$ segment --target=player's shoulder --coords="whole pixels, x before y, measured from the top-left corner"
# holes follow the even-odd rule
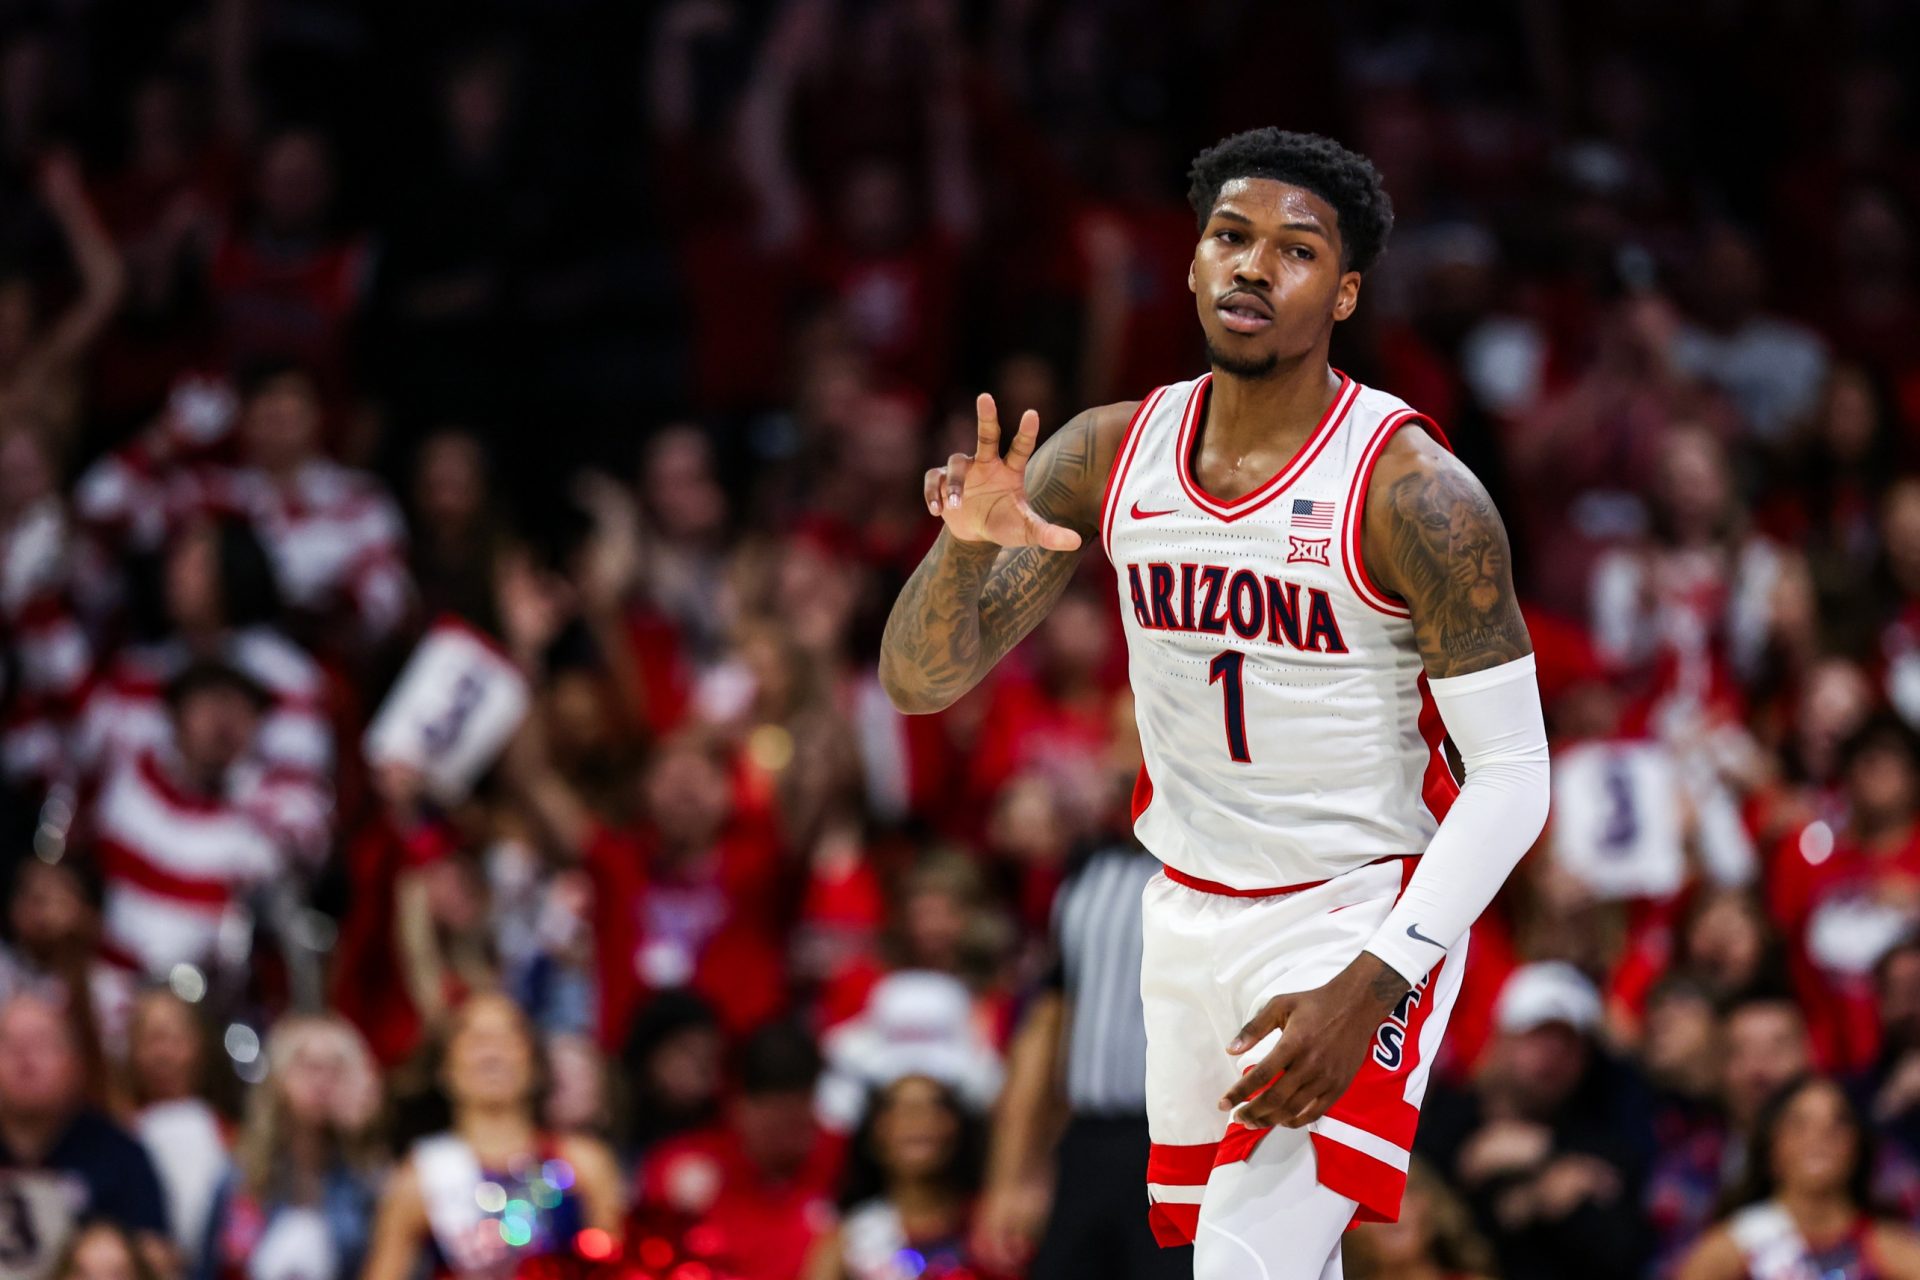
[[[1049,518],[1071,524],[1085,536],[1099,519],[1099,507],[1110,474],[1136,412],[1144,401],[1119,401],[1087,408],[1068,420],[1043,443],[1028,478],[1029,499]]]
[[[1120,444],[1142,407],[1151,396],[1140,399],[1117,401],[1088,408],[1073,420],[1091,434],[1099,452],[1110,455],[1118,450]]]
[[[1465,486],[1484,495],[1484,488],[1466,465],[1454,453],[1443,427],[1433,418],[1395,395],[1377,388],[1360,386],[1352,411],[1370,437],[1381,437],[1368,468],[1367,492],[1370,512],[1384,505],[1380,500],[1404,484],[1434,481]]]

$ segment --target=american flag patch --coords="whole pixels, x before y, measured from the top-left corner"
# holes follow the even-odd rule
[[[1336,505],[1330,501],[1315,501],[1302,498],[1293,500],[1290,525],[1295,528],[1312,529],[1331,529]]]

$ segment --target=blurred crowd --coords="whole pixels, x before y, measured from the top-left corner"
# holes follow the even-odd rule
[[[974,1228],[1003,1053],[1049,962],[1049,902],[1076,858],[1123,843],[1137,756],[1111,570],[1094,556],[1049,620],[974,693],[937,718],[896,715],[873,672],[887,606],[933,536],[919,476],[971,439],[976,391],[1054,427],[1074,412],[1201,372],[1183,168],[1201,145],[1261,123],[1333,133],[1382,168],[1399,222],[1335,363],[1434,415],[1507,516],[1555,741],[1555,817],[1476,935],[1402,1223],[1351,1236],[1352,1276],[1667,1277],[1742,1199],[1791,1194],[1920,1226],[1920,102],[1920,11],[1900,3],[1182,5],[1144,0],[716,0],[357,4],[342,0],[12,0],[0,22],[0,1274],[123,1280],[581,1273],[603,1265],[675,1280],[1018,1276],[1020,1242]],[[475,636],[528,682],[532,711],[485,778],[456,794],[364,749],[365,730],[422,636]]]

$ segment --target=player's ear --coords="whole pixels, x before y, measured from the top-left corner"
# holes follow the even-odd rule
[[[1187,276],[1187,283],[1190,293],[1197,294],[1196,265],[1194,261],[1190,260]]]
[[[1362,278],[1359,272],[1349,271],[1342,275],[1339,285],[1333,314],[1336,321],[1344,321],[1350,317],[1356,308]]]

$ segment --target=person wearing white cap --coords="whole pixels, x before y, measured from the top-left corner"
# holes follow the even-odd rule
[[[1506,1280],[1608,1280],[1640,1274],[1644,1237],[1637,1191],[1652,1145],[1646,1087],[1630,1067],[1612,1060],[1597,1041],[1603,1015],[1600,993],[1584,973],[1564,960],[1523,964],[1507,978],[1494,1007],[1495,1040],[1471,1095],[1433,1086],[1421,1132],[1423,1150],[1467,1195],[1483,1223],[1490,1224]]]
[[[826,1068],[816,1093],[816,1114],[823,1125],[833,1132],[850,1133],[860,1122],[871,1094],[908,1075],[926,1076],[948,1087],[975,1112],[984,1112],[998,1093],[1003,1070],[997,1053],[972,1024],[970,995],[959,979],[934,971],[906,970],[888,975],[877,983],[862,1014],[828,1032],[822,1045]]]
[[[1500,1033],[1521,1034],[1556,1022],[1584,1035],[1591,1032],[1600,1024],[1601,999],[1593,984],[1575,966],[1563,961],[1547,961],[1526,965],[1514,971],[1503,986],[1495,1008],[1495,1024]]]

